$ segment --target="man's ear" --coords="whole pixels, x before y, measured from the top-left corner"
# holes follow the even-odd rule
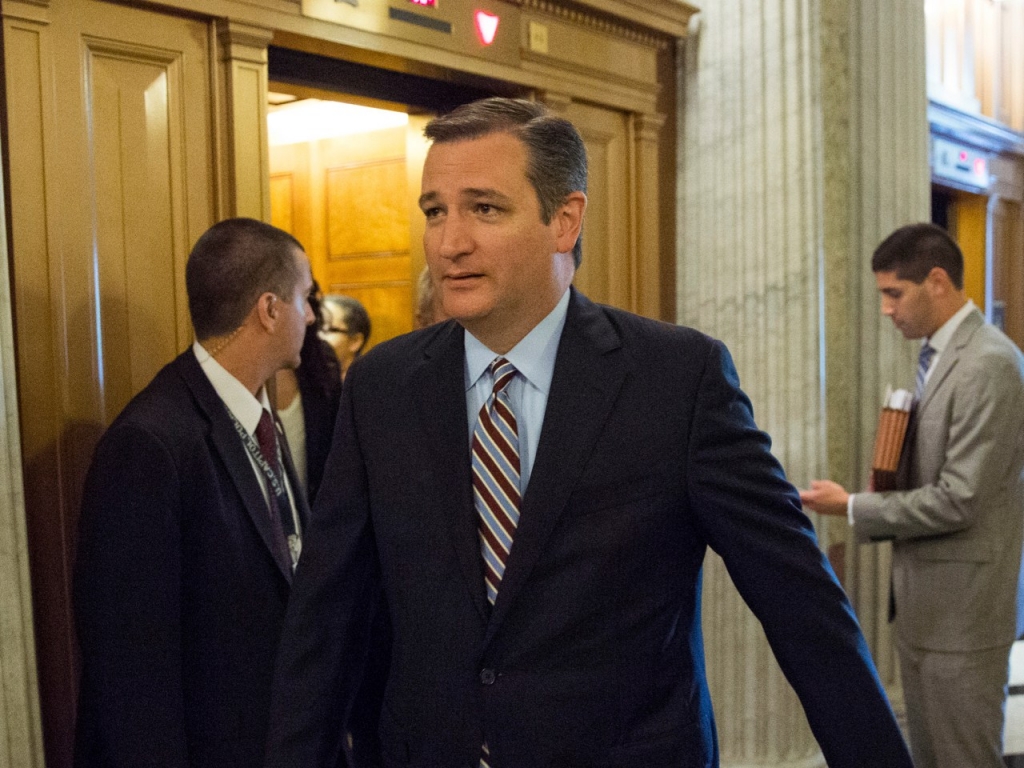
[[[347,346],[350,354],[355,355],[360,352],[360,351],[365,344],[365,338],[363,333],[359,332],[349,334],[348,339]]]
[[[270,292],[264,292],[258,299],[254,310],[262,327],[269,332],[273,330],[279,310],[277,306],[278,299],[276,295]]]
[[[937,295],[948,292],[953,289],[953,284],[946,270],[935,265],[929,272],[926,279],[930,291],[933,295]]]
[[[565,201],[557,208],[553,216],[554,233],[556,238],[557,252],[562,253],[571,252],[581,232],[587,201],[586,195],[581,191],[576,191],[569,194]]]

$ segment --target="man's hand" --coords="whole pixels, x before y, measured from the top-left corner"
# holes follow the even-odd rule
[[[807,507],[820,514],[846,516],[849,495],[845,489],[837,483],[826,480],[813,480],[810,489],[800,491],[801,502]]]

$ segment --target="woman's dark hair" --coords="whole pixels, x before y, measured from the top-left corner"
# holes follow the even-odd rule
[[[326,396],[330,396],[340,379],[340,364],[331,346],[318,335],[327,325],[322,306],[322,295],[315,279],[308,300],[315,318],[314,322],[307,326],[300,354],[302,368],[309,381]]]

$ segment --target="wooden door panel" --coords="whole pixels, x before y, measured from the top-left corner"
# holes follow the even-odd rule
[[[993,227],[995,253],[998,263],[994,265],[996,276],[995,297],[1004,302],[1004,328],[1006,333],[1018,346],[1024,349],[1024,215],[1021,202],[1001,199],[995,207]]]
[[[329,168],[326,173],[326,196],[328,231],[328,257],[331,261],[360,255],[406,253],[409,249],[409,230],[405,194],[405,157]]]
[[[349,294],[363,303],[374,325],[368,347],[412,329],[414,275],[411,255],[409,170],[406,159],[407,129],[399,127],[307,143],[271,147],[272,189],[272,221],[302,240],[310,256],[313,273],[325,293]],[[278,209],[290,202],[294,208],[291,214]],[[301,227],[309,221],[309,235],[304,239]],[[292,225],[284,226],[291,215]]]
[[[270,183],[271,207],[271,221],[272,225],[291,233],[295,232],[296,226],[295,205],[295,181],[294,174],[290,172],[271,174]]]
[[[176,243],[172,178],[173,159],[171,146],[178,150],[181,139],[173,118],[182,105],[170,103],[172,90],[180,101],[180,88],[170,84],[180,82],[180,59],[157,51],[91,39],[87,44],[88,131],[93,138],[93,175],[95,186],[95,256],[100,299],[98,365],[103,383],[101,394],[108,419],[119,412],[189,340],[179,327],[177,314],[187,306],[181,291],[184,243]]]
[[[39,4],[39,22],[5,18],[5,56],[12,186],[11,222],[22,444],[40,691],[47,765],[58,768],[71,765],[77,676],[71,614],[70,591],[81,488],[96,439],[131,397],[191,339],[184,288],[184,266],[191,243],[213,222],[210,28],[204,22],[90,0],[66,0],[58,5]]]
[[[633,251],[630,232],[629,135],[626,116],[620,112],[583,104],[571,104],[563,114],[576,125],[586,145],[588,154],[588,202],[583,231],[583,260],[574,281],[577,287],[592,300],[634,310]]]

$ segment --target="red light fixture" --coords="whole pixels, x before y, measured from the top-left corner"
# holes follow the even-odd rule
[[[477,33],[480,40],[484,45],[491,45],[494,41],[500,20],[499,16],[478,9],[474,14],[475,24]]]

